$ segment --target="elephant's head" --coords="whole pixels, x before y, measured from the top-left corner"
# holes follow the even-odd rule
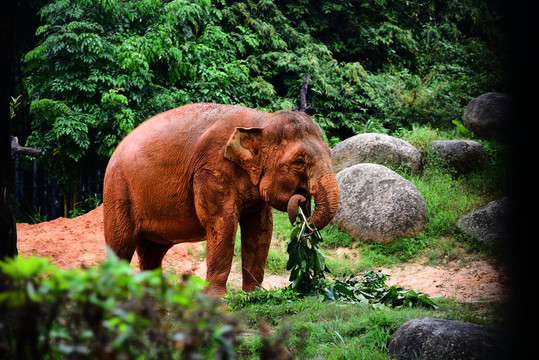
[[[339,194],[337,182],[331,164],[331,153],[329,148],[322,139],[320,130],[310,117],[303,112],[291,111],[284,111],[268,115],[261,122],[261,126],[250,128],[236,128],[229,140],[226,148],[225,157],[239,165],[248,173],[253,184],[258,187],[260,194],[264,200],[274,208],[281,211],[286,211],[290,202],[298,204],[297,195],[302,195],[307,201],[302,201],[302,207],[309,217],[308,221],[320,229],[326,226],[331,220],[337,211],[339,200]],[[315,205],[314,212],[310,215],[311,195],[314,199]],[[295,214],[290,217],[295,218]]]

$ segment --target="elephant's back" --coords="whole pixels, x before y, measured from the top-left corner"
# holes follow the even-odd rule
[[[236,126],[252,126],[252,121],[264,113],[259,111],[240,106],[205,103],[198,103],[181,106],[156,115],[142,123],[123,139],[116,150],[121,151],[125,146],[129,152],[146,152],[159,153],[161,149],[168,153],[175,149],[182,152],[186,150],[191,151],[208,132],[223,132],[218,136],[212,135],[227,140]],[[167,149],[163,147],[173,147]]]
[[[151,177],[153,172],[157,171],[177,174],[182,171],[187,177],[202,162],[209,158],[208,154],[214,151],[213,160],[223,152],[226,142],[236,127],[252,127],[265,113],[252,109],[240,106],[205,103],[196,103],[182,106],[166,111],[151,118],[142,123],[122,140],[109,160],[107,172],[122,171],[127,178]]]
[[[211,126],[214,118],[207,115],[219,107],[214,104],[190,104],[166,111],[150,118],[142,123],[123,139],[119,146],[147,146],[152,143],[160,143],[168,145],[177,143],[184,144],[190,141],[195,142],[205,130],[209,126]]]

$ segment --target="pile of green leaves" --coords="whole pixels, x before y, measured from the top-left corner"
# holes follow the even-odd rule
[[[11,359],[19,358],[34,359],[52,358],[101,359],[107,358],[148,359],[213,358],[218,354],[233,356],[234,325],[227,319],[226,310],[216,302],[211,301],[200,292],[206,286],[203,280],[193,277],[180,278],[174,275],[164,274],[159,270],[137,272],[127,263],[110,254],[108,258],[101,266],[87,269],[60,269],[45,258],[35,257],[19,257],[0,262],[0,271],[10,282],[10,290],[0,293],[0,358]]]
[[[361,278],[351,277],[345,280],[335,280],[334,284],[324,290],[327,297],[332,300],[340,300],[349,303],[356,303],[360,305],[371,306],[374,308],[385,308],[383,307],[396,308],[418,306],[420,305],[437,309],[437,302],[444,296],[432,297],[415,290],[407,289],[395,285],[389,286],[385,283],[389,279],[390,275],[377,271],[370,270],[365,272]]]
[[[290,281],[292,282],[291,289],[303,295],[309,295],[321,293],[329,300],[366,305],[376,308],[384,307],[397,308],[405,306],[415,306],[420,305],[437,308],[436,303],[441,297],[430,297],[418,291],[403,288],[396,285],[388,286],[385,282],[389,279],[389,275],[385,274],[380,271],[376,272],[371,270],[364,273],[360,279],[352,276],[345,280],[332,279],[326,279],[323,272],[331,273],[325,262],[325,256],[319,251],[319,245],[323,240],[321,234],[313,225],[308,223],[300,207],[287,247],[289,258],[287,265],[287,270],[291,270]]]

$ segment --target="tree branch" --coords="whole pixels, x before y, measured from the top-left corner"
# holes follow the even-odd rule
[[[40,156],[41,152],[41,150],[36,149],[28,147],[24,147],[19,144],[18,142],[18,138],[13,136],[11,138],[11,153],[12,155],[16,154],[32,156],[32,157],[36,157]]]

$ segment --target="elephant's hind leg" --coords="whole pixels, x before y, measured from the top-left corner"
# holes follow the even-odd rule
[[[138,245],[137,249],[137,253],[139,257],[141,270],[152,270],[161,267],[163,259],[166,253],[173,245],[166,245],[153,242],[142,237]]]
[[[120,258],[130,262],[138,245],[139,239],[133,228],[124,224],[121,227],[112,219],[105,217],[104,224],[106,245]]]
[[[121,259],[129,261],[132,259],[139,242],[139,236],[137,233],[135,225],[130,221],[128,210],[121,211],[110,206],[104,203],[103,208],[104,215],[103,220],[103,225],[105,232],[105,241],[108,247]]]
[[[121,259],[131,261],[139,241],[139,237],[136,225],[133,220],[132,205],[127,183],[117,168],[112,167],[107,169],[104,182],[103,201],[103,216],[104,234],[106,245]]]

